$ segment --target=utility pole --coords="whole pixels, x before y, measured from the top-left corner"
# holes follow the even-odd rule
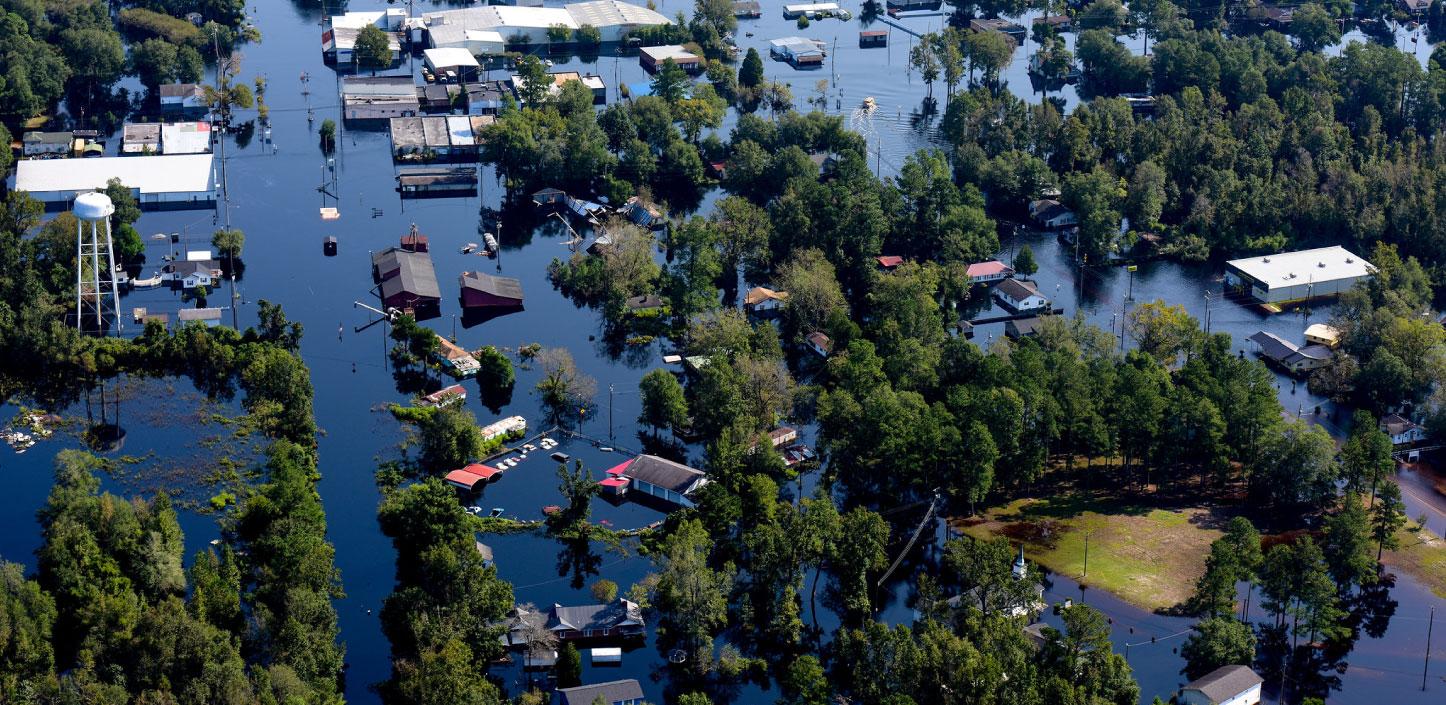
[[[1089,546],[1090,532],[1086,532],[1084,539],[1084,570],[1081,578],[1087,578],[1088,570],[1088,562]]]
[[[1204,331],[1207,335],[1210,333],[1212,308],[1212,295],[1210,291],[1206,289],[1204,296],[1207,308],[1206,311]]]
[[[608,419],[609,437],[610,441],[614,439],[613,424],[613,410],[614,388],[614,384],[609,384],[609,396]]]
[[[1429,666],[1432,632],[1434,624],[1434,607],[1432,605],[1428,622],[1428,630],[1423,670],[1421,690],[1425,692]]]

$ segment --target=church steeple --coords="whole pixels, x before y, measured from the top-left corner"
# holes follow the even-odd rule
[[[1024,579],[1027,575],[1027,571],[1022,542],[1019,546],[1018,554],[1013,566],[1012,573],[1015,579]]]

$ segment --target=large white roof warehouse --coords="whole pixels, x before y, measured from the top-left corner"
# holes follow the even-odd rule
[[[1376,272],[1374,266],[1363,258],[1339,246],[1327,247],[1239,259],[1227,262],[1226,285],[1248,294],[1261,303],[1272,304],[1292,302],[1340,294],[1352,287],[1356,282],[1368,279]]]
[[[17,161],[13,189],[27,192],[34,198],[50,206],[66,207],[78,194],[105,189],[110,179],[117,178],[135,194],[142,207],[161,208],[211,207],[216,199],[213,154],[196,154]]]
[[[559,25],[575,30],[584,24],[597,28],[603,42],[618,42],[633,28],[667,24],[671,20],[656,11],[617,0],[593,0],[588,2],[566,4],[562,7],[482,6],[426,13],[422,16],[427,29],[430,46],[434,48],[455,47],[473,49],[468,43],[468,34],[483,31],[497,32],[510,42],[523,37],[529,44],[544,44],[548,42],[547,31],[550,26]]]

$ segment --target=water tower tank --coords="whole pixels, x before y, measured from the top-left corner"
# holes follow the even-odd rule
[[[115,212],[114,206],[111,200],[106,194],[98,192],[80,194],[74,201],[73,211],[76,217],[85,221],[97,221],[108,217]]]

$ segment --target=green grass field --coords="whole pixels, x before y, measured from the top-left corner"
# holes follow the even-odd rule
[[[1044,500],[1024,499],[988,511],[980,521],[980,517],[956,522],[955,526],[975,537],[1003,536],[1024,544],[1027,556],[1051,571],[1073,578],[1090,587],[1106,590],[1135,605],[1152,610],[1174,607],[1189,597],[1200,574],[1211,542],[1222,533],[1216,526],[1224,522],[1204,508],[1163,509],[1104,502],[1097,503],[1067,497]],[[1085,542],[1088,535],[1090,564],[1085,572]]]
[[[1439,597],[1446,598],[1446,541],[1428,531],[1410,531],[1407,527],[1399,531],[1398,536],[1401,548],[1394,551],[1387,551],[1383,557],[1383,562],[1412,575],[1428,587]]]

